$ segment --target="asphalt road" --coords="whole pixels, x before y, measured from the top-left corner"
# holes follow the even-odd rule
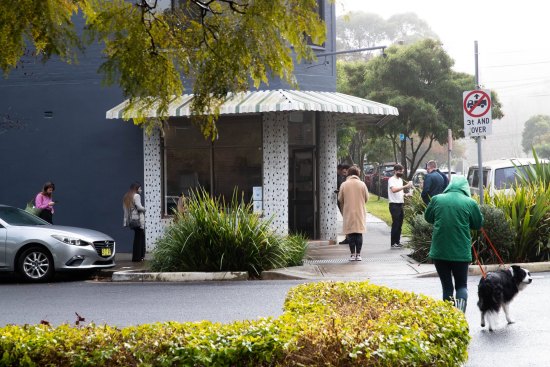
[[[84,317],[87,322],[124,326],[162,321],[194,321],[205,320],[224,322],[270,316],[276,317],[282,313],[282,307],[287,291],[292,287],[305,281],[243,281],[188,283],[117,283],[86,281],[65,281],[47,284],[20,284],[0,279],[0,326],[8,324],[31,324],[46,320],[55,325],[62,323],[74,323],[76,319],[75,312]],[[521,293],[511,305],[511,313],[516,323],[508,326],[502,313],[499,328],[491,333],[480,327],[480,316],[476,306],[477,298],[476,290],[479,277],[469,277],[470,300],[466,315],[469,322],[472,340],[470,345],[468,367],[484,367],[493,365],[516,366],[550,366],[550,356],[548,345],[550,338],[550,273],[534,273],[534,282]],[[403,290],[416,292],[439,298],[441,292],[438,278],[391,277],[371,279],[373,283]]]

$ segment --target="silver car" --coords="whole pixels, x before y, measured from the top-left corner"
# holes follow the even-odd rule
[[[103,233],[89,229],[52,225],[38,217],[18,208],[0,205],[0,271],[15,271],[21,275],[24,280],[37,282],[51,279],[55,271],[87,270],[115,267],[114,257],[115,253],[115,241],[109,236]]]

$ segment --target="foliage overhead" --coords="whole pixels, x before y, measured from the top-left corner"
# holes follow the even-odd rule
[[[314,55],[308,44],[309,38],[317,45],[325,40],[325,25],[319,17],[316,0],[276,0],[264,1],[242,0],[197,0],[177,1],[175,9],[163,11],[157,7],[157,0],[135,0],[131,2],[123,0],[19,0],[16,6],[10,1],[0,1],[0,66],[6,77],[28,52],[25,45],[32,44],[35,53],[45,61],[55,55],[68,62],[75,62],[79,51],[95,41],[103,44],[104,63],[99,67],[107,85],[118,84],[131,103],[126,111],[136,111],[140,116],[133,121],[150,128],[167,116],[169,102],[184,92],[183,79],[192,80],[195,97],[191,108],[200,119],[203,135],[214,137],[216,133],[215,120],[221,104],[228,93],[248,90],[251,82],[257,88],[271,76],[280,78],[294,85],[292,53],[298,59],[312,59]],[[82,12],[86,25],[82,35],[71,20],[78,12]],[[144,118],[146,110],[153,109],[160,118],[156,121]]]
[[[529,153],[532,149],[536,150],[541,158],[550,158],[550,116],[546,115],[537,115],[531,117],[526,121],[522,135],[522,146],[525,153]]]
[[[407,167],[410,177],[415,172],[435,142],[446,144],[448,129],[452,129],[455,138],[464,136],[462,98],[463,92],[474,88],[474,76],[453,71],[452,67],[454,63],[438,41],[427,39],[410,45],[389,47],[386,51],[387,58],[374,58],[363,65],[357,64],[349,67],[364,69],[362,79],[357,71],[350,72],[357,78],[349,86],[349,93],[360,97],[364,97],[397,107],[400,115],[380,129],[374,131],[388,139],[395,150],[400,151],[401,158],[405,150],[406,158],[403,164]],[[494,119],[502,118],[501,105],[496,94],[493,92],[492,99],[493,104],[492,115]],[[400,133],[407,138],[405,142],[401,142]]]

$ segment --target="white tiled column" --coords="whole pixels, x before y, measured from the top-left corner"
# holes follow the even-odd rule
[[[289,172],[288,141],[288,113],[263,113],[263,209],[264,217],[269,218],[273,216],[272,227],[278,234],[283,235],[288,234],[288,177]]]
[[[160,132],[157,128],[149,135],[144,131],[143,139],[144,143],[144,202],[146,210],[145,218],[146,249],[149,253],[155,246],[157,239],[161,237],[164,232],[164,228],[171,219],[162,219],[162,208],[161,187],[162,183],[161,176],[162,172],[161,167],[161,137]]]
[[[320,113],[319,130],[318,158],[319,174],[319,204],[320,226],[320,239],[337,241],[337,194],[334,193],[337,187],[336,171],[337,161],[337,130],[335,118],[332,114],[324,113]]]

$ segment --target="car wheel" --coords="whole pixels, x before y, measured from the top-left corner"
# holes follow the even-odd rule
[[[46,249],[39,247],[32,247],[27,249],[22,253],[18,263],[18,272],[26,281],[41,282],[46,281],[52,278],[54,271],[52,258],[50,254]]]

